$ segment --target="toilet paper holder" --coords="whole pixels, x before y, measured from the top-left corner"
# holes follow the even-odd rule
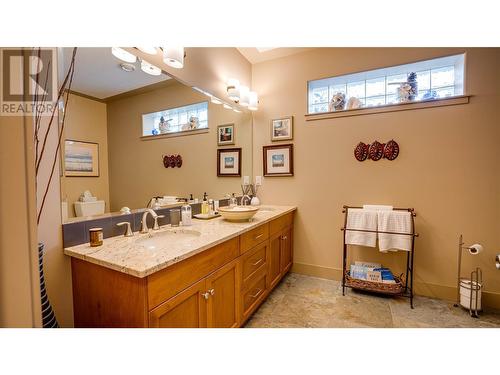
[[[482,271],[478,266],[475,271],[471,271],[470,280],[464,279],[461,278],[461,263],[463,250],[468,250],[469,254],[476,255],[483,251],[483,246],[479,244],[474,244],[470,246],[464,246],[463,236],[461,234],[459,238],[458,255],[458,263],[457,286],[457,298],[454,306],[457,307],[461,305],[461,294],[460,296],[462,282],[470,282],[469,301],[469,307],[468,307],[471,317],[479,318],[478,311],[482,309],[478,305],[480,303],[482,284]]]

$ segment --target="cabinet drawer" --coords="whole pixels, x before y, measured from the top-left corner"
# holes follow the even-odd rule
[[[252,281],[249,287],[243,289],[241,297],[242,309],[242,322],[248,319],[248,318],[255,310],[263,300],[266,295],[266,284],[267,278],[266,267],[261,268],[263,272],[259,271],[255,278]]]
[[[228,263],[239,255],[239,238],[235,238],[200,253],[194,256],[148,276],[148,306],[150,310],[203,278]]]
[[[269,235],[269,224],[267,223],[260,226],[250,231],[245,233],[240,236],[241,240],[241,254],[251,249],[260,243],[261,243],[268,239]]]
[[[273,234],[287,228],[292,225],[293,221],[293,212],[292,212],[278,218],[270,222],[270,233]]]
[[[257,246],[246,253],[241,257],[242,276],[241,280],[244,288],[250,280],[261,267],[266,264],[266,260],[268,245],[268,241],[267,241]]]

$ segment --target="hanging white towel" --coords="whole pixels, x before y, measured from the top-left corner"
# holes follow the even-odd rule
[[[377,212],[368,210],[358,209],[348,209],[347,224],[347,229],[353,229],[370,230],[377,231]],[[376,242],[377,234],[375,233],[346,230],[345,239],[346,244],[372,247],[376,247]]]
[[[387,232],[412,233],[412,226],[411,213],[406,211],[393,211],[381,210],[377,212],[378,231]],[[406,235],[402,235],[379,233],[378,237],[379,241],[379,250],[382,252],[402,250],[411,251],[412,240],[412,236]]]
[[[368,210],[377,210],[375,211],[382,210],[393,210],[393,206],[385,205],[363,205],[363,209]]]

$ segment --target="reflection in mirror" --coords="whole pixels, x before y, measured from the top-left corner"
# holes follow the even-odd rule
[[[191,197],[201,199],[206,191],[209,198],[222,199],[228,194],[241,192],[241,176],[252,174],[252,119],[250,113],[237,113],[218,104],[212,103],[207,96],[173,79],[164,73],[154,76],[141,70],[141,62],[126,63],[113,56],[110,48],[78,48],[75,71],[71,94],[65,106],[66,118],[62,145],[61,188],[63,221],[67,222],[78,216],[86,216],[119,211],[123,207],[138,209],[146,207],[152,197]],[[72,48],[62,48],[59,55],[59,71],[69,60]],[[221,153],[216,150],[223,149],[241,149],[241,161],[230,160],[232,153]],[[225,176],[218,175],[218,169],[227,167],[230,172]],[[229,155],[226,159],[218,160],[220,154]]]

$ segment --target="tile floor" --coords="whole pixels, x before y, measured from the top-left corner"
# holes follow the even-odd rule
[[[480,319],[471,318],[466,310],[454,307],[451,302],[417,296],[413,299],[415,309],[411,310],[407,298],[399,298],[383,297],[358,292],[348,289],[343,297],[340,282],[291,273],[285,277],[274,291],[269,295],[267,299],[248,321],[245,327],[260,328],[333,328],[356,327],[366,328],[377,327],[385,328],[392,327],[407,328],[420,327],[433,328],[459,327],[484,328],[500,328],[500,312],[491,312],[485,311],[480,315]]]

